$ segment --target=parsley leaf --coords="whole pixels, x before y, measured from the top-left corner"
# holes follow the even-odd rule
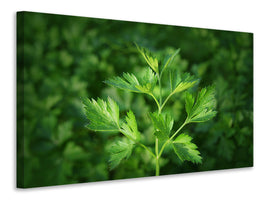
[[[104,82],[109,85],[116,87],[120,89],[127,90],[133,92],[140,93],[144,93],[151,94],[156,84],[157,80],[156,76],[151,69],[148,68],[141,77],[137,77],[133,74],[125,73],[123,73],[123,77],[115,77],[105,81]]]
[[[159,138],[157,139],[163,140],[163,141],[168,139],[169,136],[173,126],[174,121],[171,116],[171,115],[166,113],[166,114],[159,113],[161,114],[159,114],[155,112],[153,113],[149,113],[149,115],[150,117],[156,132],[155,131],[155,136]]]
[[[209,120],[215,116],[217,112],[215,111],[214,111],[216,104],[215,94],[215,90],[214,87],[210,86],[211,87],[204,88],[200,91],[196,99],[194,98],[192,94],[188,93],[186,93],[186,106],[185,106],[187,114],[187,121],[190,122],[204,122],[208,120]]]
[[[193,138],[188,135],[184,134],[180,134],[172,143],[173,148],[180,161],[184,162],[185,160],[190,161],[194,163],[202,163],[202,156],[201,158],[200,153],[197,149],[196,151],[197,147],[194,143],[191,142],[192,139]]]
[[[159,62],[155,55],[154,55],[148,50],[146,48],[140,47],[135,43],[136,47],[139,52],[143,57],[147,63],[155,73],[159,74]]]
[[[126,123],[123,123],[121,126],[121,132],[127,137],[129,137],[135,141],[139,141],[140,139],[140,131],[139,133],[138,129],[135,116],[133,112],[130,110],[127,114],[126,119]]]
[[[162,69],[160,71],[161,75],[166,68],[167,68],[174,58],[180,51],[180,49],[178,49],[172,54],[170,54],[166,56],[163,63],[164,63]]]
[[[99,131],[119,131],[119,108],[115,101],[114,101],[110,98],[109,97],[107,102],[103,101],[105,100],[99,99],[96,101],[94,99],[90,100],[87,98],[82,98],[84,106],[86,112],[85,113],[90,122],[86,127],[90,129],[90,130]]]
[[[178,71],[179,70],[173,70],[169,72],[169,81],[171,93],[174,94],[185,90],[192,87],[198,83],[198,79],[197,79],[193,76],[188,73],[185,73],[181,75]]]
[[[156,74],[161,75],[163,72],[168,66],[172,61],[176,55],[180,52],[180,49],[177,49],[173,54],[169,54],[163,58],[160,58],[160,56],[155,53],[154,54],[150,51],[143,47],[138,46],[135,42],[136,47],[139,52],[143,57],[147,63]],[[159,56],[160,59],[158,59]],[[164,62],[161,62],[162,61]]]
[[[111,86],[117,87],[117,88],[130,91],[133,92],[141,92],[134,86],[140,85],[139,82],[134,74],[125,73],[124,72],[122,77],[115,77],[105,81],[103,82]]]
[[[132,152],[134,144],[133,143],[133,142],[127,139],[123,140],[118,141],[111,146],[109,150],[109,151],[111,155],[109,160],[110,168],[111,170],[118,166],[123,159],[128,159],[130,156]]]

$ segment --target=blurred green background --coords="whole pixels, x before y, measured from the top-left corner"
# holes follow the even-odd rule
[[[166,53],[181,47],[180,54],[172,61],[172,66],[178,67],[181,72],[190,72],[201,79],[199,88],[215,83],[217,94],[217,115],[213,120],[203,123],[189,125],[183,130],[193,136],[193,142],[197,144],[203,158],[203,164],[197,165],[186,162],[180,166],[175,154],[171,152],[165,153],[161,169],[161,175],[253,166],[253,34],[246,33],[203,29],[129,22],[77,17],[26,12],[18,12],[17,17],[17,187],[34,187],[140,177],[153,176],[155,168],[151,159],[143,149],[138,147],[134,150],[133,154],[127,161],[123,161],[116,169],[110,171],[108,167],[108,160],[109,156],[106,150],[112,142],[121,137],[118,133],[94,133],[84,127],[88,122],[84,114],[80,97],[96,98],[100,97],[105,99],[109,95],[119,104],[122,115],[130,109],[134,111],[144,143],[151,146],[154,141],[151,135],[153,128],[147,114],[157,108],[149,97],[138,94],[132,94],[111,88],[102,82],[108,78],[122,74],[123,72],[138,73],[147,66],[134,47],[133,41],[151,50]],[[169,109],[175,119],[174,129],[180,125],[185,118],[184,100],[183,95],[177,95],[168,103]]]

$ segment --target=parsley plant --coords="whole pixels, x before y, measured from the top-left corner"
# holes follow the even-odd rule
[[[152,148],[141,142],[141,134],[138,129],[138,127],[134,113],[130,110],[123,120],[120,116],[120,112],[119,107],[113,99],[109,98],[105,101],[99,98],[97,100],[85,98],[82,98],[86,115],[90,122],[87,126],[90,130],[102,132],[114,131],[122,133],[125,137],[121,140],[113,144],[110,150],[110,168],[113,169],[120,164],[121,161],[130,157],[135,146],[139,145],[151,154],[155,160],[155,174],[157,177],[160,173],[160,167],[159,162],[167,145],[171,146],[180,161],[189,161],[196,164],[202,162],[202,158],[196,144],[192,143],[192,137],[184,133],[179,134],[183,127],[190,123],[204,122],[212,118],[216,115],[215,106],[215,92],[214,87],[210,86],[202,89],[196,96],[186,91],[185,98],[185,108],[187,115],[186,119],[176,131],[173,130],[174,121],[170,113],[164,112],[164,108],[169,100],[174,94],[182,92],[194,86],[198,83],[198,79],[188,73],[181,74],[176,70],[168,70],[169,65],[180,50],[176,50],[173,54],[167,56],[162,59],[156,56],[146,49],[141,47],[136,44],[137,49],[149,66],[143,76],[139,77],[129,73],[123,73],[122,77],[115,77],[105,81],[108,85],[131,92],[146,94],[153,98],[157,106],[157,111],[148,114],[154,129],[155,147]],[[161,81],[163,73],[168,73],[169,79],[167,84],[169,85],[168,90],[169,94],[163,99],[162,89],[163,90]],[[158,83],[159,93],[156,95],[154,89]]]

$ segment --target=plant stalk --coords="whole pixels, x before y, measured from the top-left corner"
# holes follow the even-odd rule
[[[139,142],[138,142],[130,137],[126,136],[126,137],[134,142],[145,149],[146,150],[155,158],[157,157],[151,150],[147,148],[147,146]],[[117,130],[123,134],[122,130],[121,129]]]
[[[187,123],[187,120],[186,120],[175,133],[171,136],[170,140],[172,140],[179,132]]]
[[[159,167],[159,163],[158,150],[158,138],[156,138],[155,141],[155,147],[156,159],[155,157],[156,161],[156,176],[159,176],[159,169],[160,171]]]
[[[160,109],[161,111],[169,99],[174,93],[172,92],[165,100],[161,106]]]
[[[152,93],[149,93],[149,94],[155,101],[158,107],[158,110],[162,110],[160,108],[160,105],[158,101]]]
[[[151,150],[147,148],[148,147],[143,144],[139,142],[137,142],[137,144],[144,148],[146,150],[155,158],[156,158],[156,156]]]
[[[179,128],[171,137],[171,138],[168,139],[163,145],[157,157],[160,157],[162,154],[164,149],[169,142],[172,141],[172,140],[180,131],[184,126],[188,123],[186,119],[185,121]]]
[[[158,139],[156,136],[155,141],[155,146],[156,162],[156,176],[159,176],[160,174],[159,157],[160,159],[159,154],[158,143]],[[160,115],[162,108],[161,110],[162,98],[162,93],[161,80],[161,76],[158,75],[160,74],[157,74],[159,86],[160,92],[160,98],[159,105],[161,106],[158,106],[158,112]]]
[[[160,99],[159,103],[161,106],[162,102],[162,93],[161,80],[161,75],[160,77],[158,73],[157,75],[159,84],[160,94]],[[159,108],[159,114],[161,112],[161,108]]]
[[[156,160],[156,176],[159,176],[160,172],[159,161],[159,157],[157,157]]]

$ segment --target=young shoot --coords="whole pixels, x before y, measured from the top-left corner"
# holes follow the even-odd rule
[[[140,47],[136,44],[137,49],[147,64],[148,66],[142,78],[126,72],[120,77],[114,77],[105,81],[105,83],[116,88],[127,91],[147,95],[155,102],[157,109],[153,112],[148,113],[154,130],[153,134],[155,143],[153,148],[141,142],[140,138],[142,133],[138,130],[138,124],[134,113],[130,109],[125,116],[120,116],[120,110],[118,105],[113,99],[109,98],[105,101],[101,99],[94,100],[94,99],[83,98],[85,113],[90,122],[86,127],[92,131],[103,132],[112,131],[121,133],[125,136],[120,141],[114,142],[110,150],[110,158],[109,162],[111,170],[118,166],[122,160],[129,158],[137,145],[149,152],[155,161],[155,176],[160,175],[160,160],[167,145],[169,144],[181,162],[188,161],[197,164],[202,164],[202,158],[198,149],[197,145],[192,142],[192,137],[187,134],[181,132],[184,127],[190,123],[196,123],[205,122],[213,118],[216,114],[215,107],[216,103],[215,96],[215,89],[211,86],[201,89],[197,95],[191,94],[187,90],[197,85],[198,79],[188,73],[180,74],[178,70],[167,70],[175,56],[179,54],[180,49],[176,50],[173,54],[167,56],[163,59],[161,59],[147,49]],[[171,114],[167,112],[163,112],[169,100],[175,94],[185,92],[185,108],[187,116],[182,124],[177,130],[173,130],[173,126],[175,122]],[[163,83],[169,85],[169,93],[165,98],[162,94],[162,74],[169,73],[168,83]],[[154,93],[155,87],[159,87],[159,95]]]

